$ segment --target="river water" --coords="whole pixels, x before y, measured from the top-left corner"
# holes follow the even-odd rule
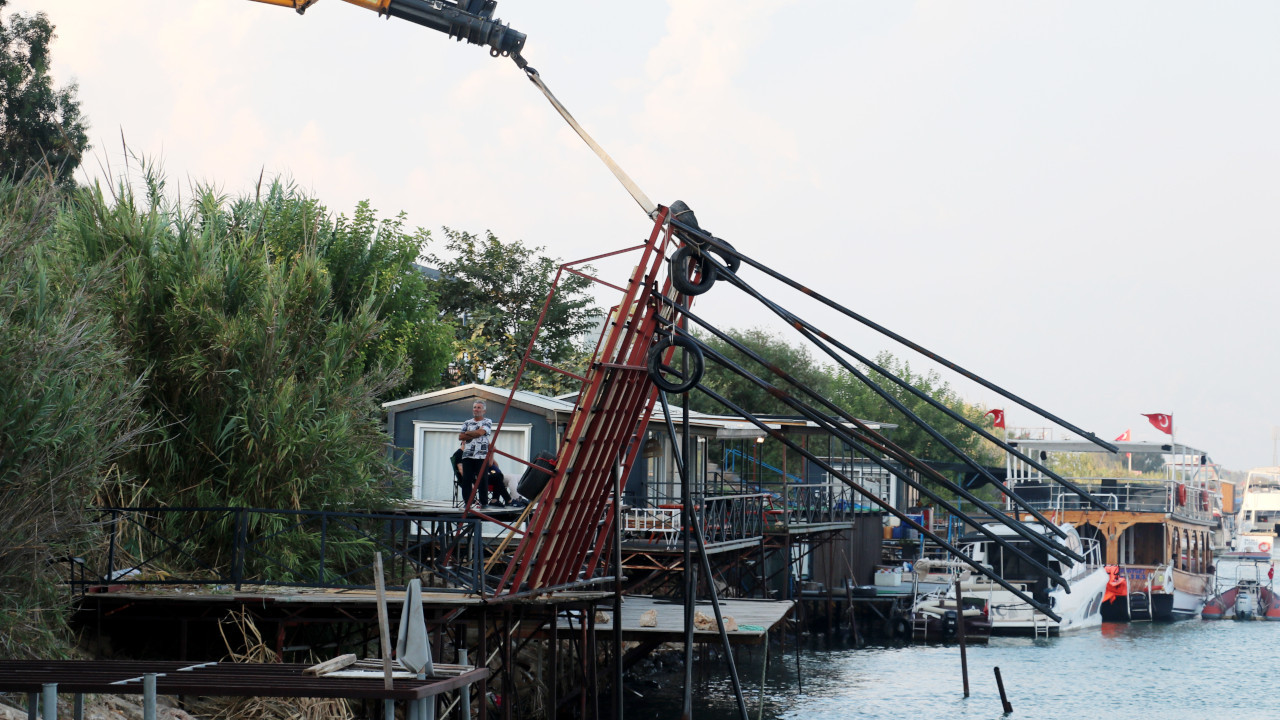
[[[954,645],[915,645],[861,648],[819,648],[822,638],[811,638],[800,654],[798,683],[794,643],[781,656],[777,644],[771,649],[764,696],[763,718],[806,720],[936,718],[1000,718],[1004,715],[992,668],[999,666],[1013,711],[1009,719],[1161,718],[1231,720],[1280,717],[1280,688],[1275,671],[1280,654],[1280,622],[1190,621],[1168,624],[1111,624],[1057,638],[992,638],[988,645],[967,647],[971,696],[963,699],[959,648]],[[671,676],[638,684],[639,696],[628,699],[627,720],[679,718],[682,698],[681,676]],[[717,661],[695,691],[694,718],[725,720],[738,717],[730,683],[722,664]],[[759,716],[763,651],[739,649],[738,658],[751,719]]]

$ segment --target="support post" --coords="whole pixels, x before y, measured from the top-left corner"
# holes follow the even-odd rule
[[[998,666],[993,668],[1001,700],[1004,714],[1013,713],[1013,708],[1007,697],[1000,670]]]
[[[57,716],[57,683],[47,683],[42,685],[42,692],[41,715],[44,720],[56,720]]]
[[[959,645],[961,662],[963,687],[963,697],[968,698],[970,693],[967,664],[965,623],[960,574],[956,573],[955,586],[957,621],[957,636]]]
[[[146,673],[143,679],[143,720],[156,720],[157,716],[157,674],[153,673]]]
[[[471,716],[471,683],[466,683],[460,689],[459,716],[460,720],[468,720]],[[464,646],[458,650],[459,660],[459,664],[464,665],[468,664],[468,652]],[[466,630],[464,625],[462,632],[465,641]]]

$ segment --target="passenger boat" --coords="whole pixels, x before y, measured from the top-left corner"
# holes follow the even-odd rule
[[[1202,611],[1202,618],[1206,620],[1221,619],[1280,621],[1280,596],[1274,591],[1274,567],[1269,554],[1245,553],[1232,553],[1222,557],[1221,561],[1235,559],[1235,575],[1217,586],[1225,588],[1208,601]]]
[[[1251,469],[1241,490],[1241,506],[1236,518],[1236,531],[1232,541],[1232,549],[1238,553],[1262,553],[1269,554],[1274,550],[1277,536],[1280,531],[1280,466]]]
[[[985,564],[1003,579],[1037,600],[1049,605],[1062,620],[1054,620],[1036,609],[1000,585],[976,575],[959,584],[964,603],[980,600],[988,611],[992,634],[1055,635],[1101,625],[1100,608],[1107,580],[1096,540],[1082,538],[1071,524],[1059,525],[1067,537],[1062,540],[1041,523],[1027,522],[1025,527],[1049,537],[1086,558],[1086,562],[1065,567],[1044,550],[1000,523],[985,524],[986,529],[1062,576],[1068,585],[1059,585],[1027,562],[984,535],[961,537],[961,549],[974,560]],[[954,602],[955,588],[947,594]]]
[[[1155,620],[1179,620],[1197,617],[1213,590],[1213,538],[1221,513],[1221,483],[1216,467],[1204,452],[1181,443],[1114,442],[1120,453],[1153,453],[1165,456],[1163,471],[1154,477],[1121,472],[1109,477],[1064,476],[1103,502],[1108,508],[1101,511],[1021,459],[1009,455],[1006,483],[1011,490],[1033,507],[1057,521],[1075,524],[1082,536],[1096,540],[1102,548],[1105,565],[1117,567],[1117,574],[1126,581],[1127,594],[1103,605],[1102,616],[1105,621]],[[1010,440],[1022,453],[1045,464],[1054,454],[1107,452],[1087,441]]]

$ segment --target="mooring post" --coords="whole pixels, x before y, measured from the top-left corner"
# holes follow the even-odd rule
[[[1013,708],[1007,697],[999,667],[998,666],[993,668],[1003,708],[1003,712],[1006,714],[1013,712]]]
[[[73,711],[73,716],[74,720],[83,720],[84,714],[84,697],[82,693],[76,693],[74,696]]]
[[[764,652],[762,667],[761,684],[759,698],[759,705],[758,720],[763,720],[764,714],[765,697],[768,665],[769,653],[769,643],[768,630],[766,627],[764,642],[763,646]]]
[[[157,716],[157,673],[146,673],[143,678],[143,720],[156,720]]]
[[[42,685],[42,692],[41,715],[44,720],[56,720],[57,716],[57,683],[46,683]]]
[[[37,693],[28,693],[27,700],[27,712],[28,720],[38,720],[39,694]]]
[[[967,665],[965,626],[965,619],[962,598],[962,592],[960,574],[957,572],[955,583],[957,623],[957,636],[959,645],[961,662],[963,687],[963,697],[968,698],[970,693]]]
[[[384,709],[384,720],[395,720],[395,701],[392,699],[384,699],[383,703]]]

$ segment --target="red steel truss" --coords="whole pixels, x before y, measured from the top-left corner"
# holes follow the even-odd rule
[[[673,242],[672,229],[667,223],[668,209],[660,206],[649,240],[643,245],[562,265],[514,382],[512,398],[528,363],[548,367],[533,358],[538,333],[563,272],[590,277],[573,266],[624,252],[640,251],[640,258],[624,288],[590,278],[623,292],[621,302],[612,309],[585,377],[553,368],[584,382],[558,451],[555,473],[524,518],[525,528],[495,591],[495,595],[534,592],[591,578],[611,544],[614,514],[611,510],[615,473],[625,480],[641,448],[641,432],[648,424],[658,393],[647,374],[647,358],[659,326],[674,321],[669,304],[657,301],[656,292],[670,293],[670,279],[662,275],[667,251]],[[511,403],[509,398],[494,434],[499,434]]]

